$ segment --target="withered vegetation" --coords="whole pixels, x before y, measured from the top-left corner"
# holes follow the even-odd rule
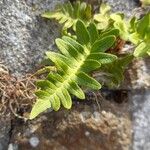
[[[35,100],[35,97],[34,92],[36,89],[35,83],[36,79],[36,77],[31,75],[32,74],[27,74],[27,75],[21,78],[18,78],[11,75],[10,74],[8,70],[4,65],[0,64],[0,116],[4,115],[7,116],[13,114],[17,117],[24,119],[28,118],[28,113],[23,113],[25,112],[29,112]]]

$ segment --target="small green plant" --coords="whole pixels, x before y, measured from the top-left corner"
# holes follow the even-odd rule
[[[123,14],[117,13],[110,13],[110,8],[108,5],[104,4],[101,5],[99,14],[92,14],[91,6],[83,2],[77,2],[73,4],[68,3],[61,6],[54,12],[45,12],[42,16],[46,18],[54,18],[59,21],[59,23],[64,25],[62,30],[65,30],[65,33],[62,37],[55,40],[57,46],[60,52],[57,53],[49,51],[46,54],[47,58],[55,65],[53,66],[48,66],[38,72],[48,71],[47,79],[39,80],[37,83],[38,90],[36,91],[37,100],[33,107],[30,115],[30,119],[34,118],[47,109],[50,108],[55,109],[53,110],[58,111],[62,104],[65,108],[70,109],[72,105],[72,101],[71,96],[73,95],[81,99],[85,99],[84,87],[94,90],[98,90],[104,85],[111,87],[118,86],[124,77],[123,73],[128,64],[132,61],[134,57],[139,57],[147,55],[150,55],[150,14],[145,15],[142,19],[139,20],[134,17],[129,21],[125,19]],[[123,57],[119,55],[114,51],[117,46],[120,39],[123,41],[128,41],[132,42],[135,46],[135,51],[126,53]],[[93,71],[98,72],[102,75],[98,79],[97,76],[93,77]],[[72,29],[69,34],[67,30],[68,28]]]

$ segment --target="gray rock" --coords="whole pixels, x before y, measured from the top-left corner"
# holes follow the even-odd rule
[[[29,139],[29,143],[30,143],[32,147],[37,147],[40,141],[39,141],[38,137],[32,137]]]
[[[47,10],[51,10],[54,9],[55,5],[61,2],[61,3],[65,1],[66,0],[28,0],[24,1],[18,0],[3,0],[1,1],[0,2],[0,12],[1,10],[0,17],[0,61],[4,62],[4,63],[10,70],[10,71],[16,75],[20,75],[27,72],[31,71],[42,59],[45,51],[50,50],[48,49],[53,49],[54,43],[54,39],[58,36],[59,30],[58,26],[53,22],[55,21],[47,21],[40,17],[40,13],[41,14]]]
[[[7,149],[10,138],[11,123],[10,119],[7,115],[7,117],[5,120],[1,115],[0,122],[0,150],[6,150]]]
[[[150,121],[150,114],[149,116],[150,108],[150,94],[149,90],[144,90],[146,91],[140,91],[132,93],[131,97],[132,99],[133,105],[132,109],[133,115],[133,132],[134,130],[133,139],[133,149],[136,150],[146,150],[150,149],[150,125],[149,127]]]
[[[135,89],[146,88],[146,89],[150,88],[150,59],[148,58],[144,59],[141,59],[137,61],[137,60],[134,61],[132,67],[132,74],[130,76],[132,84],[132,88]]]
[[[124,15],[128,17],[132,15],[133,15],[132,12],[135,8],[139,6],[139,0],[125,0],[127,1],[123,0],[103,0],[106,2],[112,7],[112,11],[116,12],[120,12],[126,14]]]
[[[18,145],[16,144],[10,143],[8,146],[8,150],[18,150]]]

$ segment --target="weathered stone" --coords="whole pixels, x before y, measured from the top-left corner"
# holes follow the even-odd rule
[[[39,144],[39,138],[35,137],[31,137],[29,140],[30,145],[33,147],[37,147]]]
[[[105,0],[103,1],[108,2],[108,4],[112,7],[112,11],[116,12],[120,12],[125,14],[126,18],[127,17],[134,15],[132,13],[135,8],[139,6],[139,0],[125,0],[127,1],[121,0]]]
[[[139,91],[132,92],[132,94],[130,96],[133,108],[132,106],[132,108],[133,116],[132,114],[133,122],[133,132],[134,130],[133,139],[133,149],[136,150],[146,150],[150,149],[150,143],[149,138],[150,140],[150,134],[149,132],[150,128],[149,123],[150,125],[150,114],[149,116],[150,108],[150,94],[149,90],[145,90],[141,91],[137,90]]]
[[[5,117],[2,117],[1,115],[0,122],[0,150],[6,150],[8,147],[9,142],[10,138],[11,125],[11,121],[9,116]]]
[[[116,105],[116,103],[111,102],[104,100],[101,103],[101,111],[94,101],[87,100],[85,103],[81,102],[80,104],[74,102],[74,107],[70,111],[66,110],[61,110],[57,112],[53,112],[49,113],[41,120],[42,116],[30,122],[21,124],[16,124],[16,128],[13,131],[11,142],[15,144],[17,143],[19,149],[24,150],[30,149],[30,150],[34,149],[45,150],[53,149],[60,150],[84,150],[82,149],[91,150],[129,150],[131,145],[132,137],[132,133],[130,116],[127,103]],[[40,141],[36,145],[36,147],[33,147],[30,139],[34,137]],[[26,134],[27,130],[29,130],[29,134]]]
[[[0,2],[0,34],[0,61],[4,62],[4,64],[8,67],[10,71],[16,75],[20,75],[22,74],[30,71],[37,66],[43,57],[44,56],[44,52],[50,49],[52,50],[54,45],[54,40],[59,34],[59,29],[56,23],[42,19],[40,15],[47,10],[53,10],[56,4],[64,2],[66,0],[43,0],[45,1],[37,0],[28,0],[24,1],[16,0],[3,0],[1,1]]]
[[[132,89],[149,89],[150,87],[150,59],[148,58],[146,59],[135,60],[130,68],[128,72],[129,72],[130,76],[130,78]]]

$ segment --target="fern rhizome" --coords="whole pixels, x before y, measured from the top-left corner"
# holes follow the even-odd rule
[[[115,14],[110,14],[110,7],[103,3],[100,9],[100,13],[95,15],[92,14],[91,6],[83,2],[77,2],[74,4],[68,3],[61,6],[56,11],[52,12],[46,12],[41,16],[49,19],[53,18],[59,21],[60,24],[63,24],[63,28],[67,33],[62,36],[62,37],[55,40],[56,45],[60,52],[55,52],[49,51],[45,53],[47,57],[55,66],[49,66],[45,69],[52,68],[56,71],[49,71],[46,79],[40,80],[37,83],[38,90],[36,92],[37,100],[33,107],[30,115],[30,119],[34,118],[47,109],[51,108],[56,111],[58,111],[62,104],[65,108],[70,109],[72,105],[72,101],[71,96],[73,95],[80,99],[85,99],[85,95],[83,90],[83,86],[92,90],[99,90],[104,84],[112,87],[117,85],[118,86],[123,79],[123,74],[126,67],[132,60],[135,57],[140,57],[144,50],[144,54],[149,55],[149,48],[147,43],[150,41],[150,32],[150,14],[148,14],[140,20],[133,18],[129,21],[125,20],[123,15],[119,13]],[[137,47],[135,52],[126,53],[124,57],[120,56],[114,51],[110,51],[110,49],[114,49],[116,47],[118,39],[125,41],[129,41],[133,43]],[[103,77],[99,79],[97,78],[93,78],[92,73],[94,71],[99,71],[103,73]],[[146,48],[142,49],[144,48],[139,45],[143,42],[146,43]],[[69,33],[67,30],[68,28],[72,29]],[[144,28],[140,25],[144,23]],[[138,47],[139,46],[141,50],[137,50]]]

